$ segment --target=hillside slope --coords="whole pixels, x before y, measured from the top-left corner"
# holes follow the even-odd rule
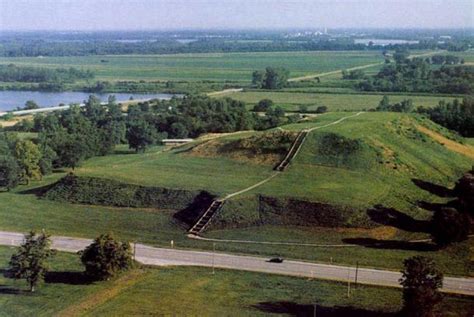
[[[370,225],[366,210],[376,207],[391,208],[415,218],[426,219],[432,215],[432,211],[425,209],[430,203],[444,203],[447,199],[425,189],[439,185],[450,187],[456,179],[474,163],[473,152],[474,148],[467,144],[461,144],[462,139],[428,120],[416,116],[394,113],[366,113],[358,117],[349,119],[343,123],[312,132],[306,140],[299,154],[287,171],[246,196],[237,197],[227,205],[220,219],[228,224],[245,220],[237,220],[231,209],[235,205],[245,210],[246,200],[253,200],[247,209],[245,217],[260,219],[262,205],[254,202],[257,198],[251,196],[256,194],[265,196],[316,202],[353,209],[354,213],[346,222],[358,226],[362,224]],[[301,123],[284,127],[290,130],[301,129]]]

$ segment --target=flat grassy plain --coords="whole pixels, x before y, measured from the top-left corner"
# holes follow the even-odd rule
[[[228,97],[245,102],[250,109],[262,99],[271,99],[276,105],[281,107],[287,111],[299,111],[301,105],[306,105],[309,111],[314,111],[319,106],[327,106],[329,111],[353,111],[366,110],[376,108],[384,94],[360,94],[352,93],[348,94],[340,93],[317,93],[310,91],[315,89],[310,89],[309,92],[270,91],[248,91],[232,93],[218,96],[221,97]],[[390,102],[393,103],[399,102],[405,99],[411,99],[416,107],[420,106],[427,107],[434,107],[442,100],[448,102],[454,99],[453,97],[402,95],[389,95]],[[323,91],[328,90],[323,88],[317,88]]]
[[[33,294],[26,291],[26,286],[23,280],[16,281],[0,275],[0,316],[81,316],[196,315],[207,316],[242,315],[263,316],[274,313],[294,315],[313,314],[315,304],[317,314],[339,314],[363,316],[391,316],[401,308],[401,290],[359,285],[357,289],[353,289],[351,297],[347,298],[347,286],[343,283],[329,282],[256,273],[223,270],[217,269],[213,275],[210,269],[193,267],[137,268],[109,281],[88,283],[81,276],[82,267],[76,254],[59,253],[52,261],[51,273],[47,277],[46,282]],[[468,298],[449,296],[443,302],[442,311],[451,316],[463,316],[474,309],[474,303]],[[14,250],[7,247],[0,247],[0,270],[7,268],[7,262]]]
[[[250,83],[252,72],[269,66],[289,68],[292,77],[343,69],[383,61],[383,56],[378,52],[350,51],[352,52],[273,52],[251,53],[221,53],[199,54],[151,55],[125,55],[103,56],[67,57],[17,58],[0,58],[0,64],[10,64],[47,67],[55,68],[60,67],[73,67],[81,69],[88,69],[94,72],[97,80],[117,81],[122,80],[179,80],[194,81],[209,80],[222,82],[227,81],[245,83]]]

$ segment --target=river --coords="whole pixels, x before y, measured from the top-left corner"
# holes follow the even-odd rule
[[[31,100],[35,102],[41,107],[47,107],[56,106],[60,104],[81,103],[88,99],[91,93],[81,92],[49,92],[27,91],[0,91],[0,112],[14,110],[18,107],[23,107],[28,100]],[[99,98],[103,102],[107,101],[110,95],[114,95],[118,101],[127,101],[132,97],[137,100],[142,99],[169,99],[174,95],[170,94],[159,94],[161,93],[147,94],[121,93],[113,93],[111,94],[107,93],[105,94],[92,94]]]

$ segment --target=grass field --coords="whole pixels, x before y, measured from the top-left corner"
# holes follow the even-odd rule
[[[299,314],[313,314],[315,304],[317,315],[338,314],[365,316],[389,316],[401,308],[401,291],[396,289],[362,286],[352,290],[351,297],[347,297],[347,286],[343,283],[338,283],[228,270],[217,270],[212,275],[210,269],[193,267],[183,268],[137,268],[107,282],[86,283],[81,275],[82,268],[77,255],[63,253],[59,253],[51,262],[52,266],[46,281],[33,295],[27,292],[25,282],[21,280],[17,281],[0,276],[0,316],[108,316],[125,315],[129,316],[148,315],[194,315],[207,316],[240,315],[264,316],[273,313],[294,315]],[[443,302],[442,311],[451,316],[462,316],[474,308],[473,301],[466,298],[448,296]],[[6,247],[0,247],[0,270],[6,269],[9,257],[14,250]]]
[[[367,110],[372,108],[376,108],[383,96],[382,94],[363,94],[325,93],[301,92],[276,91],[274,92],[266,91],[245,91],[243,92],[230,93],[221,97],[228,97],[246,102],[250,109],[262,99],[271,99],[277,105],[282,107],[287,111],[298,111],[301,104],[307,106],[309,111],[314,111],[319,106],[327,106],[329,111],[350,111]],[[450,101],[455,98],[448,97],[426,96],[400,95],[390,95],[389,98],[391,103],[399,102],[405,99],[411,99],[416,107],[420,106],[427,107],[432,107],[437,105],[440,100]],[[324,87],[319,89],[324,91]]]
[[[269,66],[280,67],[285,67],[290,70],[292,76],[299,76],[342,69],[384,61],[382,55],[378,52],[371,52],[354,51],[350,52],[274,52],[252,53],[231,53],[156,55],[95,56],[73,57],[15,58],[0,58],[0,64],[10,64],[49,67],[73,67],[93,70],[97,79],[113,81],[122,80],[180,80],[193,81],[200,80],[227,81],[247,83],[251,82],[251,75],[253,71]],[[108,62],[100,62],[104,60]]]

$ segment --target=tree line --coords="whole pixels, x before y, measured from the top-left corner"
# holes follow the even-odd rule
[[[263,71],[257,70],[252,73],[252,85],[257,88],[262,89],[279,89],[283,88],[287,85],[290,74],[289,70],[281,67],[277,68],[272,67],[268,67]]]
[[[460,102],[457,98],[450,102],[442,100],[436,106],[428,108],[420,106],[416,108],[411,99],[406,99],[396,103],[391,103],[388,96],[383,96],[377,107],[373,110],[378,111],[401,112],[407,113],[414,112],[428,116],[430,120],[447,128],[456,132],[465,137],[474,137],[474,98],[470,97],[463,98]]]
[[[435,40],[421,39],[418,44],[392,44],[384,46],[372,44],[367,45],[354,43],[354,38],[329,38],[325,37],[315,38],[302,38],[297,41],[285,38],[280,35],[266,37],[250,36],[249,39],[257,39],[253,41],[241,41],[239,37],[221,38],[196,38],[195,42],[181,43],[173,38],[156,38],[152,41],[145,40],[137,42],[122,42],[107,38],[96,39],[82,38],[74,39],[63,38],[59,41],[52,41],[39,38],[7,38],[0,41],[0,56],[7,57],[64,56],[113,55],[130,54],[161,54],[225,52],[257,52],[292,51],[346,51],[357,50],[408,49],[446,49],[450,51],[466,51],[472,44],[472,39],[464,37],[455,38],[445,43],[439,43]]]
[[[68,68],[58,68],[52,69],[48,68],[24,66],[19,66],[12,64],[7,65],[0,65],[0,81],[5,82],[15,82],[38,83],[56,82],[59,83],[72,83],[78,80],[89,80],[94,78],[94,74],[89,70],[80,70],[72,67]]]
[[[38,179],[51,172],[53,168],[69,167],[73,169],[89,158],[111,154],[117,144],[128,144],[129,148],[141,153],[151,145],[158,144],[165,138],[194,138],[204,133],[230,132],[253,129],[263,130],[275,127],[284,123],[297,121],[298,116],[285,116],[284,109],[269,107],[263,116],[247,110],[245,103],[228,98],[222,99],[215,99],[199,96],[145,102],[129,107],[126,114],[122,113],[121,105],[116,103],[115,98],[111,97],[106,105],[102,105],[97,97],[91,96],[82,108],[72,105],[68,110],[36,115],[32,121],[23,120],[13,127],[13,131],[36,132],[38,138],[29,140],[18,138],[12,131],[0,133],[0,188],[11,189],[21,183],[27,183],[33,179]]]
[[[474,67],[466,65],[454,65],[462,62],[456,56],[435,56],[426,59],[420,58],[408,58],[408,52],[400,51],[393,55],[395,63],[390,62],[387,58],[387,62],[383,67],[376,75],[369,77],[362,77],[363,79],[358,85],[359,90],[370,91],[413,92],[472,94],[474,93]],[[432,67],[433,63],[442,67]],[[348,74],[346,78],[352,79]]]
[[[89,281],[94,281],[107,280],[121,273],[134,267],[134,261],[132,248],[129,242],[122,242],[118,240],[111,234],[102,234],[83,250],[77,252],[84,267],[83,278]],[[50,235],[43,230],[40,234],[32,230],[24,236],[24,241],[15,253],[10,257],[8,272],[4,275],[17,279],[25,279],[30,289],[30,292],[34,292],[37,287],[44,281],[46,275],[50,269],[49,261],[57,254],[56,250],[51,248],[52,243]]]

